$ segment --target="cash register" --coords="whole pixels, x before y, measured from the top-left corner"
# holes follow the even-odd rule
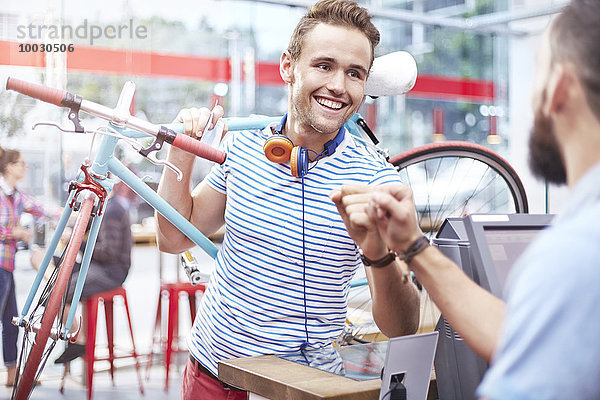
[[[454,261],[475,282],[498,297],[502,297],[507,278],[515,262],[541,231],[550,225],[554,216],[545,214],[473,214],[465,217],[448,218],[442,226],[433,242],[441,252]],[[452,328],[442,314],[436,326],[439,336],[434,363],[438,392],[440,400],[465,400],[476,399],[475,391],[488,367],[487,363],[475,354]]]

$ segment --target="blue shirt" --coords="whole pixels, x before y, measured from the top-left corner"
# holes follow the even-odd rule
[[[206,179],[211,188],[227,195],[224,241],[216,259],[216,265],[193,326],[188,343],[191,354],[216,375],[218,360],[267,354],[289,354],[304,349],[311,354],[317,349],[332,357],[319,358],[317,367],[333,371],[339,368],[330,344],[343,330],[347,306],[347,294],[351,278],[361,264],[355,243],[349,236],[333,202],[328,197],[329,193],[344,184],[377,184],[400,182],[396,169],[376,153],[347,134],[333,155],[320,159],[303,179],[292,176],[289,164],[277,164],[267,160],[262,147],[272,131],[264,130],[236,132],[227,136],[221,146],[228,156],[224,163],[213,168]]]
[[[562,214],[556,218],[551,228],[547,229],[526,251],[516,264],[507,284],[507,311],[503,335],[490,369],[479,388],[478,395],[492,399],[531,400],[564,399],[600,399],[600,173],[600,163],[584,175],[574,188]]]

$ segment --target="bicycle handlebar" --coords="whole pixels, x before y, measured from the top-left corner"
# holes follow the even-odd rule
[[[173,146],[190,153],[217,163],[222,164],[226,158],[226,153],[214,148],[209,145],[182,133],[174,132],[175,136],[172,142],[170,142]]]
[[[82,111],[109,121],[115,123],[115,125],[131,128],[148,134],[153,136],[164,135],[164,139],[170,144],[185,151],[195,155],[221,164],[225,161],[226,157],[225,153],[182,133],[176,132],[166,127],[154,124],[130,115],[118,115],[118,111],[86,100],[81,99],[79,107]],[[61,107],[71,107],[75,102],[76,96],[66,91],[45,86],[10,77],[6,79],[6,89],[15,91],[30,97]]]
[[[63,90],[53,88],[20,80],[12,77],[8,77],[6,83],[6,89],[16,91],[23,94],[43,101],[61,107],[63,106],[63,100],[65,99],[67,92]]]

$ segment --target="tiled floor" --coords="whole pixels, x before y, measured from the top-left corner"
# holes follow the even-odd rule
[[[182,370],[172,367],[168,392],[164,390],[164,367],[156,365],[152,367],[147,379],[145,369],[142,373],[142,381],[145,391],[145,396],[140,393],[136,372],[134,368],[128,367],[121,368],[116,371],[114,386],[111,382],[108,371],[95,372],[93,385],[93,400],[138,399],[152,400],[161,399],[170,399],[174,400],[180,398],[179,377]],[[42,384],[34,389],[31,399],[46,399],[77,400],[86,399],[87,389],[83,383],[80,369],[73,362],[72,375],[67,378],[62,396],[59,390],[61,381],[62,369],[51,366],[47,366],[42,377]],[[11,389],[0,386],[0,399],[10,399]],[[4,371],[0,375],[1,382],[5,381]]]
[[[133,399],[180,399],[180,376],[187,358],[187,353],[180,353],[171,367],[169,383],[169,390],[165,393],[165,369],[161,362],[161,355],[156,355],[152,366],[147,371],[148,355],[151,351],[160,280],[171,282],[177,279],[177,264],[174,256],[163,255],[161,262],[156,248],[148,246],[135,246],[133,253],[132,267],[125,283],[129,303],[137,350],[144,355],[143,360],[142,373],[145,396],[140,395],[136,371],[129,359],[119,360],[122,364],[115,373],[115,385],[111,383],[110,376],[107,370],[109,363],[97,363],[93,386],[93,399],[98,400]],[[79,359],[72,363],[71,373],[67,379],[63,396],[59,391],[63,371],[62,367],[53,365],[53,361],[61,352],[63,345],[59,343],[50,358],[41,378],[42,384],[34,390],[31,399],[85,399],[87,392],[82,376],[82,363]],[[27,252],[19,252],[15,277],[17,288],[17,300],[20,310],[35,274],[29,266]],[[126,348],[131,345],[124,310],[115,302],[115,343],[121,343]],[[184,316],[189,315],[187,301],[183,297],[180,307],[180,330],[183,336],[188,332],[191,321]],[[6,379],[6,369],[0,364],[0,399],[10,399],[11,390],[3,385]],[[97,343],[106,343],[104,324],[99,323]],[[211,260],[199,251],[194,251],[201,263],[207,264]],[[185,342],[183,338],[180,345],[185,349]],[[99,313],[99,321],[103,320],[102,313]],[[184,278],[182,269],[179,275]],[[155,351],[161,350],[155,345]]]

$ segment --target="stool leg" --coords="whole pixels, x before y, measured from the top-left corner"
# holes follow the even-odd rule
[[[114,387],[114,334],[113,299],[104,301],[105,316],[107,333],[108,348],[109,354],[108,360],[110,364],[110,370],[111,380]]]
[[[149,380],[149,374],[150,368],[153,363],[154,348],[156,341],[157,330],[158,332],[158,337],[159,343],[162,351],[162,333],[160,327],[161,327],[162,303],[163,289],[162,291],[162,287],[159,292],[158,302],[155,323],[152,336],[152,342],[150,350],[149,359],[148,363],[146,367],[146,379]]]
[[[193,293],[189,293],[188,296],[188,301],[189,303],[191,320],[192,324],[193,324],[196,314],[196,294],[195,292]]]
[[[141,394],[144,395],[144,390],[141,377],[140,366],[136,350],[134,338],[132,326],[130,314],[128,306],[128,302],[125,294],[123,297],[129,328],[131,336],[132,348],[132,353],[134,357],[135,361],[139,385]]]
[[[169,381],[169,371],[171,362],[172,354],[172,346],[174,330],[175,323],[177,322],[178,308],[178,293],[174,288],[169,291],[169,308],[168,315],[167,338],[167,343],[165,355],[166,373],[165,387],[165,391],[169,390],[168,389]]]
[[[174,296],[177,300],[177,304],[176,311],[173,318],[173,333],[171,341],[171,345],[172,353],[177,353],[179,350],[179,311],[180,291],[174,291]]]
[[[88,400],[91,400],[92,396],[93,381],[95,354],[96,328],[98,308],[98,300],[92,299],[87,300],[85,325],[86,337],[86,344],[85,349],[86,359],[85,363],[86,367],[88,394]]]

